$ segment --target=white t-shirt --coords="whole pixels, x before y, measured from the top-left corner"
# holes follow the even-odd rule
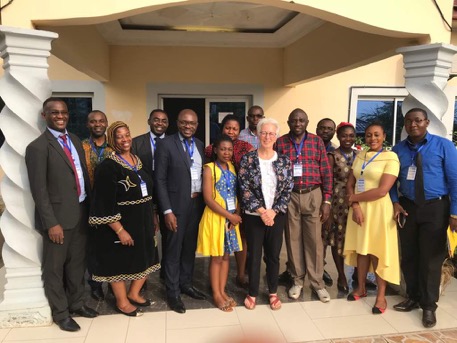
[[[266,209],[272,209],[274,201],[277,183],[277,178],[273,168],[273,162],[277,160],[278,156],[276,152],[274,152],[274,156],[270,159],[266,160],[259,157],[262,185],[262,192],[265,202]]]

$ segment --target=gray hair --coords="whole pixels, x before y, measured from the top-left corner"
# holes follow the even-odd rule
[[[276,128],[276,136],[280,136],[279,135],[280,130],[278,121],[272,118],[262,118],[257,125],[257,135],[259,136],[263,125],[270,124],[274,125]]]

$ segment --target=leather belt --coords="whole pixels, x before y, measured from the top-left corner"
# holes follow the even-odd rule
[[[449,199],[449,197],[448,195],[444,195],[439,197],[427,200],[426,200],[424,204],[428,204],[443,200],[445,200]],[[403,196],[402,198],[403,198],[412,203],[416,203],[414,201],[408,198]]]
[[[199,192],[195,192],[191,194],[191,198],[195,198],[201,195],[203,193]]]
[[[304,188],[299,188],[294,187],[292,191],[295,193],[301,194],[305,194],[310,192],[318,188],[320,188],[320,185],[315,185],[310,187]]]

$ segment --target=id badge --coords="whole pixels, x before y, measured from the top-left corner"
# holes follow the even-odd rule
[[[227,210],[230,211],[235,211],[236,209],[236,205],[235,198],[233,197],[229,197],[227,200]]]
[[[199,175],[198,171],[196,167],[192,166],[191,169],[191,179],[194,180],[199,180]]]
[[[297,163],[293,165],[293,177],[302,177],[303,173],[303,167],[302,163]]]
[[[143,181],[141,181],[140,186],[141,187],[142,197],[144,197],[148,196],[148,193],[146,183]]]
[[[357,180],[357,191],[360,193],[365,191],[365,183],[363,178],[361,178]]]
[[[407,176],[406,180],[415,180],[416,173],[417,171],[417,167],[415,165],[411,165],[408,169]]]

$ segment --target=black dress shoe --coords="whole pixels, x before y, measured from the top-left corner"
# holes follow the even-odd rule
[[[200,291],[194,287],[193,286],[185,289],[181,289],[181,293],[185,294],[195,299],[200,300],[205,300],[206,298],[205,294],[204,294]]]
[[[345,286],[338,284],[337,285],[338,292],[339,291],[343,293],[348,294],[349,292],[349,287],[347,286]]]
[[[145,302],[141,303],[135,301],[129,298],[128,297],[129,302],[133,305],[141,307],[147,307],[151,305],[152,305],[152,301],[149,299],[145,299]]]
[[[119,313],[123,314],[130,317],[138,317],[143,315],[143,313],[141,309],[137,308],[134,310],[130,312],[125,312],[121,310],[121,309],[116,306],[115,305],[115,310]]]
[[[177,297],[168,297],[167,300],[169,306],[171,310],[176,311],[174,312],[180,313],[182,314],[186,312],[185,306],[184,305],[180,297],[179,296]]]
[[[99,313],[91,308],[88,307],[84,305],[79,309],[75,310],[71,310],[70,312],[79,316],[87,318],[94,318],[98,316],[99,314]]]
[[[415,309],[419,308],[419,306],[418,302],[415,301],[410,299],[407,299],[402,302],[393,306],[393,307],[396,311],[405,312],[409,312]]]
[[[102,287],[96,287],[98,288],[93,288],[91,291],[91,296],[94,300],[99,301],[103,301],[105,297]]]
[[[423,314],[422,321],[424,327],[427,328],[431,328],[435,326],[436,324],[436,318],[435,311],[429,310],[423,310]]]
[[[331,287],[333,284],[333,280],[327,271],[324,270],[323,276],[323,280],[324,282],[327,287]]]
[[[59,321],[56,321],[56,323],[59,327],[61,330],[66,331],[73,332],[78,331],[80,330],[80,326],[70,317],[68,317],[64,319]]]

